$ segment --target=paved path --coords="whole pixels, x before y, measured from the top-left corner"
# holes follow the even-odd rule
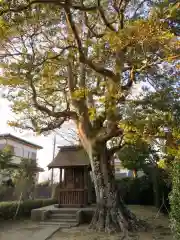
[[[14,239],[21,240],[47,240],[61,227],[58,225],[44,225],[39,223],[35,223],[30,221],[22,221],[14,222],[9,221],[7,222],[1,222],[0,225],[0,240],[16,240]]]

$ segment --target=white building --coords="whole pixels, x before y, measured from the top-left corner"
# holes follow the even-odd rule
[[[42,147],[33,143],[10,134],[0,134],[0,150],[4,149],[5,147],[9,147],[11,150],[13,155],[13,159],[12,163],[16,165],[18,165],[21,161],[22,158],[33,159],[31,160],[37,161],[37,150],[43,149],[42,148]],[[40,168],[38,168],[37,171],[37,180],[39,175],[38,172],[44,171]],[[3,179],[4,181],[2,174],[0,176],[0,183]]]
[[[129,177],[133,177],[133,171],[131,170],[129,170],[123,167],[119,158],[116,157],[114,160],[115,174],[116,179],[119,179]],[[143,171],[138,171],[137,174],[138,177],[140,177],[144,175]]]

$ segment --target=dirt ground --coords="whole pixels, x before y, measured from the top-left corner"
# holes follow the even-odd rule
[[[138,217],[147,221],[148,222],[151,229],[146,232],[139,232],[135,234],[131,235],[130,239],[135,240],[170,240],[174,239],[169,228],[169,222],[167,217],[162,214],[157,214],[157,209],[152,207],[134,206],[130,206],[130,208]],[[52,240],[60,240],[58,239],[65,240],[121,240],[122,235],[119,234],[109,235],[106,233],[96,233],[89,230],[88,231],[88,226],[82,226],[78,227],[69,229],[62,229],[55,233],[51,239]]]
[[[23,240],[30,238],[32,235],[32,233],[35,233],[41,230],[41,228],[37,223],[33,223],[29,220],[14,221],[8,220],[10,221],[6,221],[0,222],[0,240],[20,240],[20,239]]]
[[[16,220],[2,221],[0,223],[0,240],[43,240],[45,239],[53,233],[58,228],[57,224],[56,226],[48,225],[50,226],[39,224],[41,223],[33,222],[30,220],[25,219],[20,221]]]

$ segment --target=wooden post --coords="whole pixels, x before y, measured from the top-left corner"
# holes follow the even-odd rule
[[[84,188],[87,188],[87,167],[84,167]]]
[[[73,181],[73,186],[75,189],[75,168],[72,169]]]
[[[62,168],[60,168],[59,183],[61,187],[62,179]]]
[[[53,190],[54,176],[54,170],[52,167],[51,178],[51,193],[53,196]],[[55,154],[56,140],[56,135],[54,136],[53,145],[53,159],[54,161]]]
[[[52,167],[51,172],[52,170],[51,175],[51,197],[53,198],[54,193],[53,189],[53,185],[54,173],[54,169]]]
[[[84,167],[84,172],[83,170],[84,178],[84,202],[83,200],[85,206],[87,203],[86,197],[87,193],[87,169],[88,168]]]
[[[65,186],[65,180],[66,182],[65,177],[66,177],[65,174],[66,176],[65,169],[64,167],[64,185],[62,186]]]
[[[51,172],[51,187],[53,187],[53,183],[54,175],[54,169],[52,167]]]

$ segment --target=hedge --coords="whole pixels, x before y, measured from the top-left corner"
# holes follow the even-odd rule
[[[116,180],[118,188],[120,192],[121,196],[126,204],[132,205],[136,204],[137,205],[154,205],[154,200],[153,185],[151,181],[148,176],[141,176],[143,177],[132,179],[134,178],[125,178],[118,180]],[[171,190],[164,182],[161,182],[159,188],[160,189],[161,203],[162,203],[164,197],[164,200],[167,208],[169,208],[169,201],[168,196]],[[164,207],[161,209],[164,213],[168,210]]]
[[[120,194],[126,204],[135,205],[133,204],[140,205],[153,205],[154,201],[153,195],[153,191],[152,184],[148,177],[144,176],[140,178],[125,178],[118,180],[116,180]]]
[[[179,240],[180,238],[180,163],[179,159],[178,159],[173,162],[172,181],[172,191],[170,195],[170,203],[171,207],[170,218],[170,225],[173,232],[174,238],[174,239]]]
[[[18,220],[19,218],[23,218],[30,217],[31,213],[31,210],[34,209],[50,205],[57,203],[57,201],[53,199],[37,199],[35,200],[28,200],[21,203],[20,204],[19,210],[17,216]],[[12,201],[10,202],[0,202],[0,220],[4,220],[13,219],[15,215],[18,205],[19,202],[17,201]]]

